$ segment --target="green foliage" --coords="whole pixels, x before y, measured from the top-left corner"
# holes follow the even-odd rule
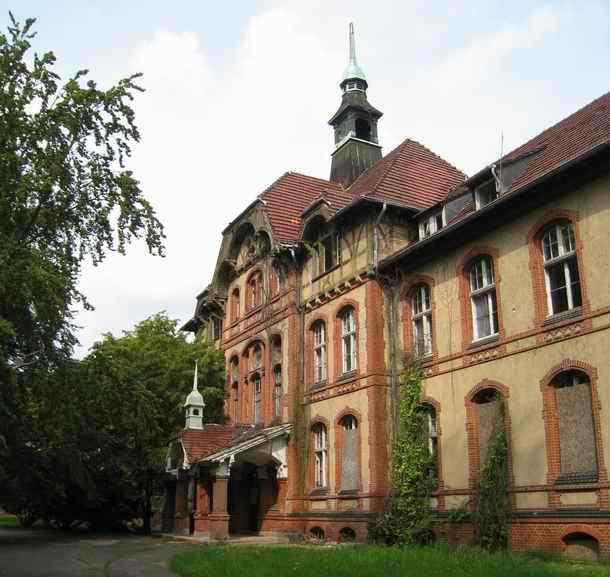
[[[208,546],[177,554],[171,564],[172,572],[183,577],[233,577],[245,575],[252,577],[283,577],[287,575],[302,577],[318,577],[322,575],[336,577],[491,577],[602,577],[608,574],[608,566],[577,565],[532,559],[525,556],[498,553],[492,554],[473,548],[450,548],[445,546],[411,547],[342,546],[331,548],[322,548],[318,546],[282,547],[228,547]]]
[[[83,361],[64,362],[51,371],[33,370],[22,402],[27,423],[21,430],[22,439],[9,460],[12,500],[4,504],[26,522],[42,518],[66,528],[84,520],[93,526],[116,527],[133,518],[143,517],[147,531],[152,497],[163,473],[167,442],[184,421],[183,402],[192,385],[195,360],[199,361],[200,389],[207,403],[205,417],[208,422],[221,420],[224,389],[224,360],[222,354],[204,341],[189,342],[177,328],[177,322],[160,313],[145,320],[121,337],[106,335]]]
[[[137,75],[122,80],[107,90],[101,90],[83,69],[64,82],[54,70],[54,53],[31,54],[34,18],[20,25],[11,15],[6,34],[0,33],[0,495],[13,496],[17,507],[22,505],[24,523],[31,517],[16,486],[29,485],[52,492],[56,464],[67,460],[59,456],[64,437],[55,431],[66,431],[58,418],[41,425],[55,410],[58,416],[72,410],[54,399],[69,400],[68,390],[81,399],[82,369],[68,361],[75,341],[73,315],[78,306],[91,307],[77,287],[83,261],[101,262],[108,251],[124,252],[132,239],[143,238],[151,254],[163,254],[163,228],[132,174],[126,167],[132,144],[140,139],[131,104],[135,92],[142,90],[136,83]],[[89,421],[81,422],[72,414],[66,423],[87,437]],[[53,452],[46,449],[52,441]],[[23,478],[24,470],[32,475]]]
[[[84,258],[100,263],[108,250],[124,252],[131,239],[142,237],[153,255],[162,253],[163,230],[152,207],[142,195],[137,180],[124,166],[139,135],[131,105],[134,93],[142,89],[135,83],[138,74],[122,80],[107,90],[100,89],[93,80],[86,80],[87,70],[80,70],[65,83],[54,70],[54,53],[30,54],[35,19],[28,19],[22,26],[11,15],[7,34],[0,34],[0,361],[17,367],[35,361],[47,363],[58,356],[68,356],[75,341],[71,319],[76,305],[90,306],[78,289],[78,279]]]
[[[413,544],[426,542],[431,536],[432,519],[430,511],[430,503],[431,493],[436,483],[433,473],[434,463],[428,447],[425,432],[425,417],[421,405],[421,385],[424,373],[419,365],[412,363],[405,370],[401,376],[400,385],[400,401],[399,424],[392,457],[392,493],[385,512],[369,527],[369,538],[374,541],[389,544]]]
[[[500,412],[500,420],[490,441],[485,460],[481,469],[476,492],[476,507],[473,517],[478,543],[483,548],[492,551],[503,549],[507,547],[510,516],[510,502],[508,494],[508,449],[507,440],[503,424],[503,407]]]

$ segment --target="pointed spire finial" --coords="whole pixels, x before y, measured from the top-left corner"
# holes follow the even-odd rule
[[[348,80],[356,79],[361,80],[366,84],[366,77],[357,62],[355,41],[354,22],[349,22],[349,59],[347,69],[346,67],[341,85],[343,85]],[[365,85],[363,89],[367,89]]]
[[[198,361],[196,361],[195,366],[194,378],[193,385],[193,391],[198,391]]]
[[[355,45],[354,26],[353,22],[349,22],[349,63],[356,64],[356,50]]]

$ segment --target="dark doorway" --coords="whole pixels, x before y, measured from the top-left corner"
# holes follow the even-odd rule
[[[229,491],[228,510],[230,515],[229,528],[230,533],[255,533],[259,531],[260,490],[260,484],[258,476],[258,466],[245,462],[232,468],[229,483]]]

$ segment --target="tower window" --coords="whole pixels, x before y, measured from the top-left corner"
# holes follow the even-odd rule
[[[369,122],[361,118],[357,118],[355,124],[356,138],[364,140],[371,140],[371,128]]]

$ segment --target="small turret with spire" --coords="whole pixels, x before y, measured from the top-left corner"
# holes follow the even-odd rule
[[[186,413],[185,416],[185,429],[203,429],[203,411],[205,404],[202,396],[198,389],[198,363],[196,362],[194,375],[193,388],[187,397],[184,405]]]
[[[328,122],[334,128],[335,138],[335,149],[332,155],[332,159],[330,180],[341,183],[347,189],[362,172],[382,158],[381,149],[378,143],[377,121],[383,114],[368,102],[366,92],[368,85],[364,72],[357,62],[354,29],[353,23],[349,23],[349,59],[340,86],[343,92],[341,106]]]

